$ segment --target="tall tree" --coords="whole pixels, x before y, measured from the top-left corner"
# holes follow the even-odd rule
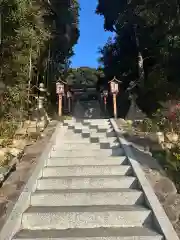
[[[19,0],[2,0],[0,4],[2,15],[2,36],[0,66],[0,79],[6,86],[5,92],[1,96],[1,100],[4,104],[1,105],[0,113],[0,117],[9,121],[13,119],[17,121],[22,120],[26,115],[29,105],[28,95],[32,86],[39,86],[39,82],[44,82],[46,87],[51,88],[52,81],[59,72],[63,72],[66,64],[65,64],[73,53],[72,49],[79,36],[78,23],[79,6],[77,0],[67,1],[59,1],[51,0],[47,1]]]
[[[97,69],[88,67],[80,67],[76,69],[70,68],[68,71],[68,75],[66,79],[67,83],[70,84],[74,84],[81,85],[79,84],[90,85],[96,85],[98,80],[99,80],[101,73]]]
[[[101,60],[104,64],[105,71],[113,72],[112,68],[121,69],[119,73],[125,82],[125,78],[128,84],[133,77],[135,81],[140,80],[137,88],[135,89],[141,99],[141,103],[149,96],[157,101],[179,93],[177,90],[179,86],[179,82],[177,79],[179,73],[179,69],[175,63],[177,63],[180,56],[179,54],[179,23],[180,19],[179,10],[179,3],[173,0],[170,4],[161,0],[155,1],[138,1],[134,0],[130,1],[124,0],[114,0],[110,2],[106,0],[99,0],[99,3],[97,7],[97,13],[103,15],[105,20],[104,25],[106,30],[115,31],[116,35],[115,39],[109,43],[108,42],[101,51],[102,56]],[[110,59],[111,63],[110,65],[107,59]],[[162,94],[159,93],[161,89]]]

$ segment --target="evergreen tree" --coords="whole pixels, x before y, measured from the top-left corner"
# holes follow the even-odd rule
[[[26,116],[29,109],[29,94],[31,93],[30,89],[34,86],[38,86],[40,82],[43,82],[51,91],[52,83],[56,76],[63,72],[65,64],[73,54],[72,48],[77,42],[79,36],[78,23],[79,6],[77,0],[67,1],[57,1],[51,0],[47,1],[39,0],[35,1],[31,0],[1,0],[0,7],[2,14],[2,40],[1,47],[0,70],[0,81],[4,83],[6,88],[1,98],[0,119],[21,121]]]

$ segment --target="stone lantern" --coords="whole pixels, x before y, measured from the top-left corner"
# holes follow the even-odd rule
[[[108,90],[105,90],[104,88],[103,93],[103,95],[102,93],[104,100],[104,109],[106,113],[107,110],[107,100],[108,94]]]
[[[47,95],[47,89],[45,88],[43,83],[40,83],[39,86],[39,95],[37,99],[38,103],[38,109],[42,109],[44,107],[44,103]]]
[[[117,118],[117,105],[116,101],[117,95],[118,94],[120,90],[119,87],[120,87],[119,85],[123,82],[119,80],[115,77],[113,79],[108,82],[110,86],[110,93],[112,94],[113,98],[113,107],[114,117]]]
[[[44,129],[48,123],[50,119],[49,118],[45,109],[44,104],[45,101],[47,96],[48,95],[47,90],[44,85],[44,83],[40,83],[38,88],[39,92],[37,99],[37,107],[39,118],[39,120],[37,124],[40,129],[40,130],[44,130]]]

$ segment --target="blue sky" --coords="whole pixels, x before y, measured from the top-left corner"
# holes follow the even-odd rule
[[[78,67],[82,66],[97,67],[98,65],[97,59],[98,57],[98,47],[102,47],[112,33],[106,32],[104,31],[103,26],[103,17],[100,16],[95,14],[95,10],[97,5],[97,0],[81,0],[79,1],[81,9],[80,14],[80,37],[77,44],[74,49],[75,53],[75,56],[71,59],[72,63],[72,67]]]

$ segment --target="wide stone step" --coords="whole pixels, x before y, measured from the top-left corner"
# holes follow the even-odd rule
[[[90,138],[90,133],[89,129],[85,129],[84,131],[84,128],[81,132],[81,137],[84,139]]]
[[[111,227],[140,227],[144,224],[150,222],[151,218],[151,211],[145,208],[138,206],[79,206],[69,206],[67,207],[31,207],[27,209],[24,213],[22,217],[22,228],[37,230],[39,229],[43,230],[45,229],[47,230],[52,228],[55,229],[83,228]]]
[[[104,142],[102,141],[114,142],[118,142],[120,141],[116,138],[118,137],[99,137],[99,141],[100,141]],[[97,137],[98,137],[98,136],[97,135]]]
[[[61,149],[62,151],[62,149],[67,150],[80,150],[88,148],[89,149],[100,149],[100,144],[96,143],[71,143],[70,144],[66,143],[64,144],[60,144],[58,147],[57,145],[53,147],[53,150]]]
[[[82,149],[82,151],[70,150],[64,150],[58,149],[55,151],[51,151],[51,157],[69,157],[67,158],[76,157],[84,157],[97,156],[95,157],[103,156],[107,156],[105,157],[112,156],[120,156],[124,155],[124,153],[123,149],[119,148],[115,149]]]
[[[66,126],[69,124],[73,124],[77,122],[76,121],[75,119],[68,119],[70,120],[65,120],[63,121],[63,125]]]
[[[81,138],[83,137],[78,138],[77,136],[73,136],[70,138],[65,138],[63,139],[63,143],[71,144],[72,143],[76,143],[80,144],[85,143],[91,143],[90,139],[88,138]]]
[[[121,146],[119,142],[100,142],[99,144],[101,149],[112,149],[121,148]],[[124,152],[123,149],[122,152]]]
[[[73,133],[81,133],[85,131],[85,132],[94,133],[100,133],[98,134],[103,133],[101,134],[105,133],[104,134],[110,133],[114,133],[113,136],[115,136],[115,133],[112,127],[110,126],[99,126],[92,128],[91,126],[91,128],[88,126],[76,126],[75,128],[74,126]]]
[[[106,148],[104,149],[108,148],[106,149],[113,147],[111,148],[119,146],[120,149],[121,147],[121,145],[118,140],[112,141],[107,140],[109,139],[99,139],[98,141],[101,148],[103,149]]]
[[[75,131],[75,135],[77,133],[81,134],[82,138],[95,137],[103,138],[112,137],[117,137],[115,132],[110,129],[108,130],[103,131],[99,131],[95,129],[81,129],[83,130],[77,129],[79,130]],[[78,134],[77,136],[79,136]]]
[[[144,227],[128,227],[124,228],[122,227],[120,228],[93,228],[93,230],[88,228],[80,229],[79,228],[75,229],[55,230],[57,229],[51,230],[42,230],[44,231],[38,230],[22,230],[16,235],[14,239],[19,240],[52,240],[63,240],[61,239],[68,240],[164,240],[163,236],[160,235],[154,231],[148,228]]]
[[[89,130],[85,130],[87,129],[83,130],[82,130],[79,134],[78,131],[76,134],[75,132],[71,130],[71,133],[70,130],[67,132],[66,133],[64,136],[65,139],[72,139],[76,137],[78,139],[82,139],[81,132],[82,134],[82,131],[88,131],[89,133]]]
[[[104,149],[115,148],[120,147],[120,143],[118,142],[105,142],[103,143],[65,143],[58,145],[53,146],[52,149],[53,151],[58,150],[75,150],[79,151],[77,150],[90,149],[95,149],[93,150],[98,149],[96,150],[100,149]]]
[[[105,123],[103,124],[108,123],[110,122],[109,119],[84,119],[80,122],[85,123],[102,123],[100,124]]]
[[[13,209],[12,215],[9,216],[7,223],[0,234],[0,240],[42,240],[146,240],[165,240],[165,238],[175,240],[176,236],[171,233],[172,229],[168,225],[167,220],[161,211],[157,212],[150,197],[148,196],[148,192],[152,193],[152,198],[157,206],[159,204],[154,197],[152,191],[146,183],[143,178],[138,166],[134,166],[132,161],[126,157],[122,145],[125,141],[119,141],[115,131],[114,122],[108,119],[99,119],[77,120],[73,119],[71,120],[65,120],[63,124],[59,124],[54,135],[50,142],[53,146],[50,151],[49,144],[41,158],[45,155],[45,163],[42,167],[38,167],[33,174],[34,182],[29,181],[21,197]],[[163,232],[164,236],[159,235],[156,231]],[[85,101],[83,107],[88,107]],[[99,104],[95,101],[95,107]],[[98,112],[92,115],[98,116]],[[147,205],[146,200],[151,203]],[[163,226],[167,227],[166,232]],[[165,218],[165,222],[160,221]]]
[[[89,127],[87,126],[74,126],[72,134],[75,133],[82,133],[82,131],[89,131]]]
[[[52,177],[71,176],[82,176],[101,175],[128,175],[132,174],[132,169],[130,166],[126,165],[112,165],[107,166],[99,165],[100,166],[94,165],[89,165],[84,166],[73,166],[53,167],[45,167],[43,170],[43,177]]]
[[[117,137],[117,136],[114,130],[110,129],[107,131],[106,132],[106,136],[109,137]]]
[[[96,128],[100,127],[98,128],[107,128],[112,127],[110,122],[108,121],[98,121],[100,120],[86,122],[82,121],[77,122],[73,120],[67,120],[69,121],[64,121],[63,125],[71,128],[72,126],[72,128],[81,126],[83,127]]]
[[[107,118],[102,118],[98,116],[97,118],[85,118],[81,119],[81,122],[107,122],[111,121]],[[93,101],[89,101],[88,105],[93,103],[94,106],[95,101],[96,103],[96,107],[97,105],[99,109],[99,104],[95,99],[94,102]]]
[[[104,136],[106,137],[96,136],[90,136],[89,139],[90,137],[90,142],[95,143],[107,142],[110,143],[115,143],[119,142],[117,138],[118,137],[108,137]],[[83,138],[85,140],[88,138]]]
[[[75,142],[67,143],[63,143],[59,145],[55,145],[52,147],[52,151],[69,150],[82,150],[89,149],[93,150],[104,149],[111,149],[121,147],[119,142],[108,142],[104,141],[103,143],[97,143],[99,142],[91,143],[85,143],[79,142],[81,143]]]
[[[81,123],[76,123],[72,124],[68,124],[68,129],[72,129],[73,131],[78,133],[79,132],[81,131],[79,130],[97,130],[99,132],[105,132],[109,129],[112,129],[112,125],[108,123],[109,124],[104,124],[102,125],[97,123],[93,123],[86,125],[85,125]]]
[[[104,138],[117,137],[115,136],[117,135],[113,134],[113,136],[107,136],[107,133],[114,133],[114,132],[109,131],[105,132],[94,132],[90,131],[90,137],[95,137]]]
[[[117,156],[119,157],[113,156],[115,157],[83,157],[65,158],[67,157],[51,158],[47,159],[46,164],[46,166],[65,166],[70,165],[68,166],[81,165],[115,165],[126,164],[128,161],[126,157],[127,156]]]
[[[98,132],[106,132],[114,130],[113,129],[111,124],[107,125],[98,125],[96,128]]]
[[[89,128],[94,128],[98,129],[102,128],[103,129],[107,129],[113,126],[108,122],[107,123],[99,122],[92,122],[90,123],[89,124]]]
[[[104,134],[105,135],[109,134],[109,136],[116,136],[115,132],[111,126],[107,127],[99,126],[96,128],[90,128],[87,126],[82,126],[84,127],[75,128],[73,131],[73,133],[81,133],[85,131],[89,131],[87,132],[91,133]]]
[[[137,180],[135,177],[123,176],[91,176],[86,177],[84,176],[78,177],[67,177],[42,178],[37,181],[37,189],[40,190],[61,189],[85,189],[100,188],[98,189],[105,188],[133,188],[137,187]]]
[[[82,130],[82,135],[81,133],[83,139],[84,138],[90,137],[93,138],[93,137],[100,138],[107,138],[107,133],[105,132],[97,132],[86,130]],[[113,135],[112,137],[114,137]]]
[[[45,190],[47,191],[42,190],[34,192],[31,196],[31,205],[34,206],[81,206],[104,205],[129,205],[142,204],[144,199],[143,194],[142,192],[137,190],[131,189],[79,189],[75,190],[71,189],[65,190],[57,190],[51,189],[53,190]]]

